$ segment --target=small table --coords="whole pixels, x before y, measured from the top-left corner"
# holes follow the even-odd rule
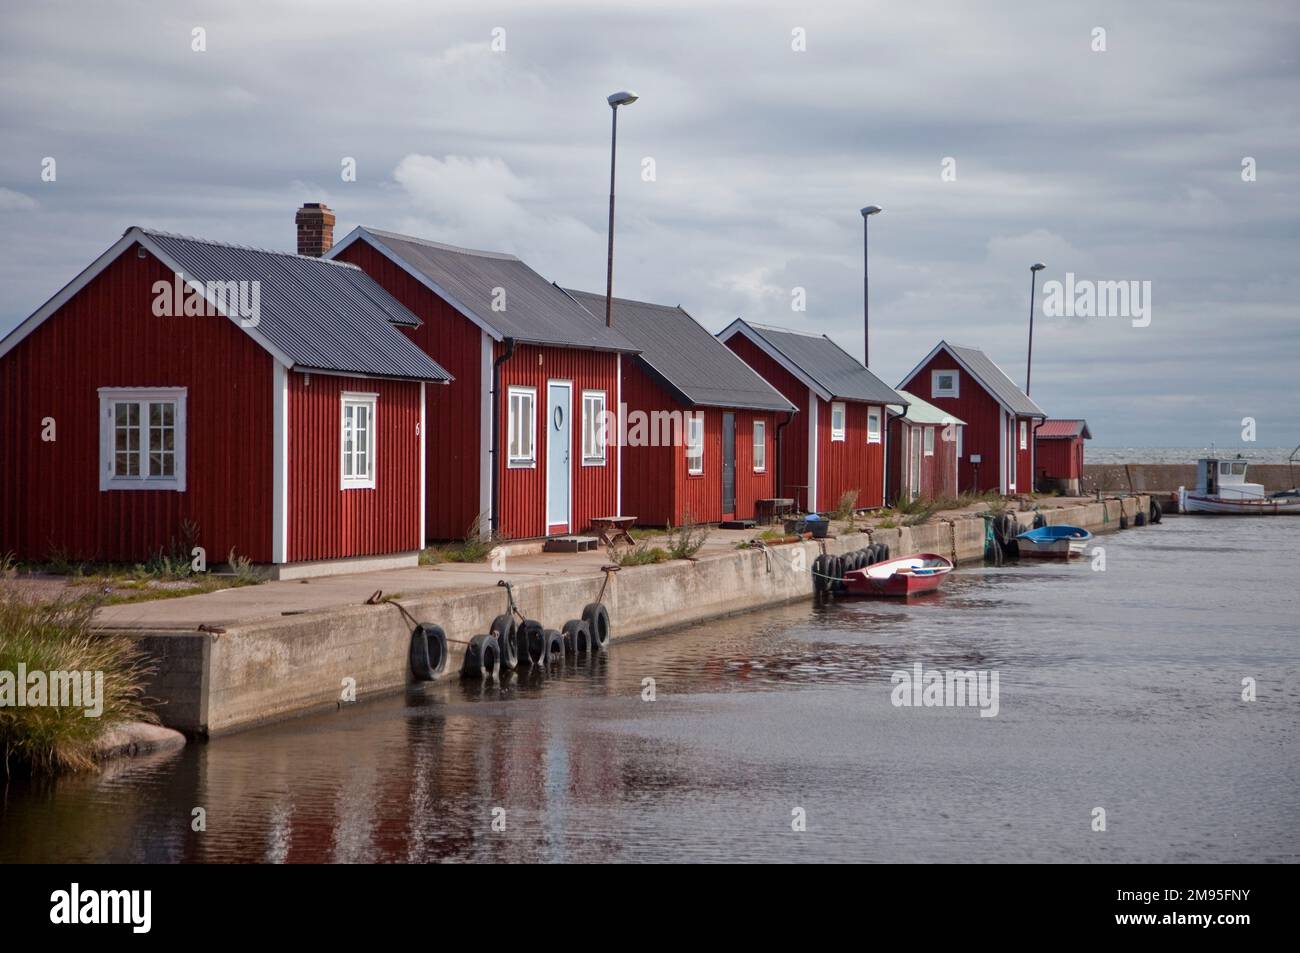
[[[778,519],[791,511],[794,505],[794,500],[790,498],[766,498],[756,500],[756,513],[763,522],[770,523],[775,523]]]
[[[635,522],[636,516],[611,516],[592,519],[592,526],[599,534],[600,543],[611,546],[624,539],[629,545],[635,545],[635,541],[628,532]]]

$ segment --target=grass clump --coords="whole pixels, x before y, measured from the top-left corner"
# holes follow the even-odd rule
[[[669,526],[667,533],[667,552],[671,559],[689,559],[697,554],[709,537],[711,530],[707,524],[696,524],[693,520],[690,512],[686,511],[681,525],[676,528]]]
[[[647,540],[640,540],[635,545],[622,548],[613,553],[614,562],[621,567],[625,567],[658,564],[667,561],[671,558],[669,552],[660,546],[654,546]]]
[[[496,547],[497,543],[492,534],[482,532],[483,517],[479,516],[474,522],[463,539],[429,546],[419,553],[419,565],[428,566],[451,562],[460,563],[469,563],[486,561]]]
[[[96,762],[97,743],[106,730],[123,722],[157,720],[144,704],[142,687],[151,670],[130,640],[95,635],[91,618],[97,605],[94,600],[65,598],[44,604],[25,596],[12,586],[0,587],[0,776],[20,767],[37,774],[90,769]],[[20,663],[28,674],[42,672],[48,680],[46,702],[53,702],[58,691],[49,673],[102,673],[102,681],[92,676],[91,683],[103,685],[96,698],[81,697],[82,707],[46,704],[17,705],[17,680]],[[100,714],[87,718],[88,703],[93,701]],[[60,702],[76,697],[61,695]]]
[[[832,519],[843,521],[852,522],[856,511],[856,504],[859,494],[857,488],[843,493],[839,499],[835,507],[829,514]]]

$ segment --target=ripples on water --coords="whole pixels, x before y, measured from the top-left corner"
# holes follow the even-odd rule
[[[1172,517],[1162,525],[1097,538],[1106,551],[1107,572],[1092,572],[1088,562],[961,569],[937,597],[911,602],[800,603],[615,646],[609,654],[554,677],[509,677],[504,684],[448,684],[192,746],[179,755],[117,763],[102,775],[7,788],[0,811],[0,860],[242,861],[617,860],[1145,861],[1294,860],[1300,858],[1296,722],[1300,704],[1292,541],[1300,520],[1231,521]],[[919,662],[928,668],[998,671],[1001,712],[985,719],[975,710],[893,708],[890,674]],[[1260,683],[1257,703],[1240,701],[1240,680],[1249,675]],[[206,808],[208,831],[190,832],[191,809]],[[1107,808],[1108,832],[1089,830],[1095,806]],[[807,831],[790,830],[795,807],[807,812]],[[641,701],[644,678],[654,678],[657,701]],[[496,807],[505,809],[505,831],[491,829]]]

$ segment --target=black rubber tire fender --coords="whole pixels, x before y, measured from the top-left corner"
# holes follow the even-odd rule
[[[582,614],[582,620],[587,624],[590,636],[592,650],[604,650],[608,648],[611,638],[611,623],[607,608],[601,603],[592,603],[584,607]]]
[[[445,669],[447,657],[447,640],[445,632],[441,627],[431,623],[419,623],[412,632],[409,657],[412,672],[417,681],[431,681]]]
[[[885,543],[882,542],[877,544],[879,550],[877,562],[886,560],[890,558],[890,547]]]
[[[462,667],[462,675],[469,678],[491,676],[497,667],[500,656],[500,650],[497,638],[489,633],[472,637],[467,647]]]
[[[543,641],[545,648],[545,653],[543,663],[548,669],[551,665],[562,663],[565,655],[565,640],[563,635],[559,630],[547,629],[543,633]]]
[[[518,655],[520,663],[535,666],[544,664],[546,655],[545,630],[541,622],[531,619],[525,619],[519,626],[516,633],[516,639],[518,643]]]
[[[832,557],[822,554],[815,558],[812,568],[814,592],[820,594],[828,591],[833,580],[830,575]]]
[[[517,624],[513,616],[507,612],[495,617],[489,628],[489,633],[497,638],[500,662],[503,670],[513,670],[518,666],[519,648],[517,637]]]
[[[591,640],[590,631],[586,623],[580,620],[575,619],[565,622],[562,628],[564,639],[566,654],[575,656],[588,654],[591,649]]]
[[[1162,508],[1156,500],[1152,499],[1150,502],[1150,511],[1149,522],[1154,525],[1161,522],[1163,513]]]
[[[1032,526],[1034,529],[1046,527],[1046,521],[1044,515],[1040,512],[1036,512],[1034,516]]]

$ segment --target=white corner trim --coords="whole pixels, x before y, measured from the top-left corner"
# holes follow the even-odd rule
[[[288,370],[278,362],[273,365],[273,443],[272,486],[272,564],[282,564],[288,561],[289,440],[289,387]]]
[[[817,493],[818,473],[817,462],[819,409],[817,392],[810,387],[809,392],[809,428],[808,451],[808,470],[807,511],[812,512],[817,512]]]
[[[486,518],[480,521],[480,530],[483,535],[489,535],[496,515],[492,510],[492,467],[499,463],[502,449],[509,450],[502,442],[496,455],[492,453],[493,413],[495,396],[492,391],[494,354],[493,339],[486,331],[481,331],[480,393],[480,460],[479,513]]]
[[[622,498],[623,457],[622,448],[623,440],[617,431],[615,435],[616,447],[616,515],[623,515]],[[616,405],[615,412],[618,417],[622,418],[622,372],[621,353],[616,353]],[[608,435],[606,435],[606,443],[608,443]]]
[[[425,545],[426,509],[426,490],[427,486],[426,465],[426,425],[427,421],[426,406],[426,383],[422,381],[420,385],[420,407],[418,444],[419,466],[419,488],[418,517],[416,540],[418,550],[423,550]]]

